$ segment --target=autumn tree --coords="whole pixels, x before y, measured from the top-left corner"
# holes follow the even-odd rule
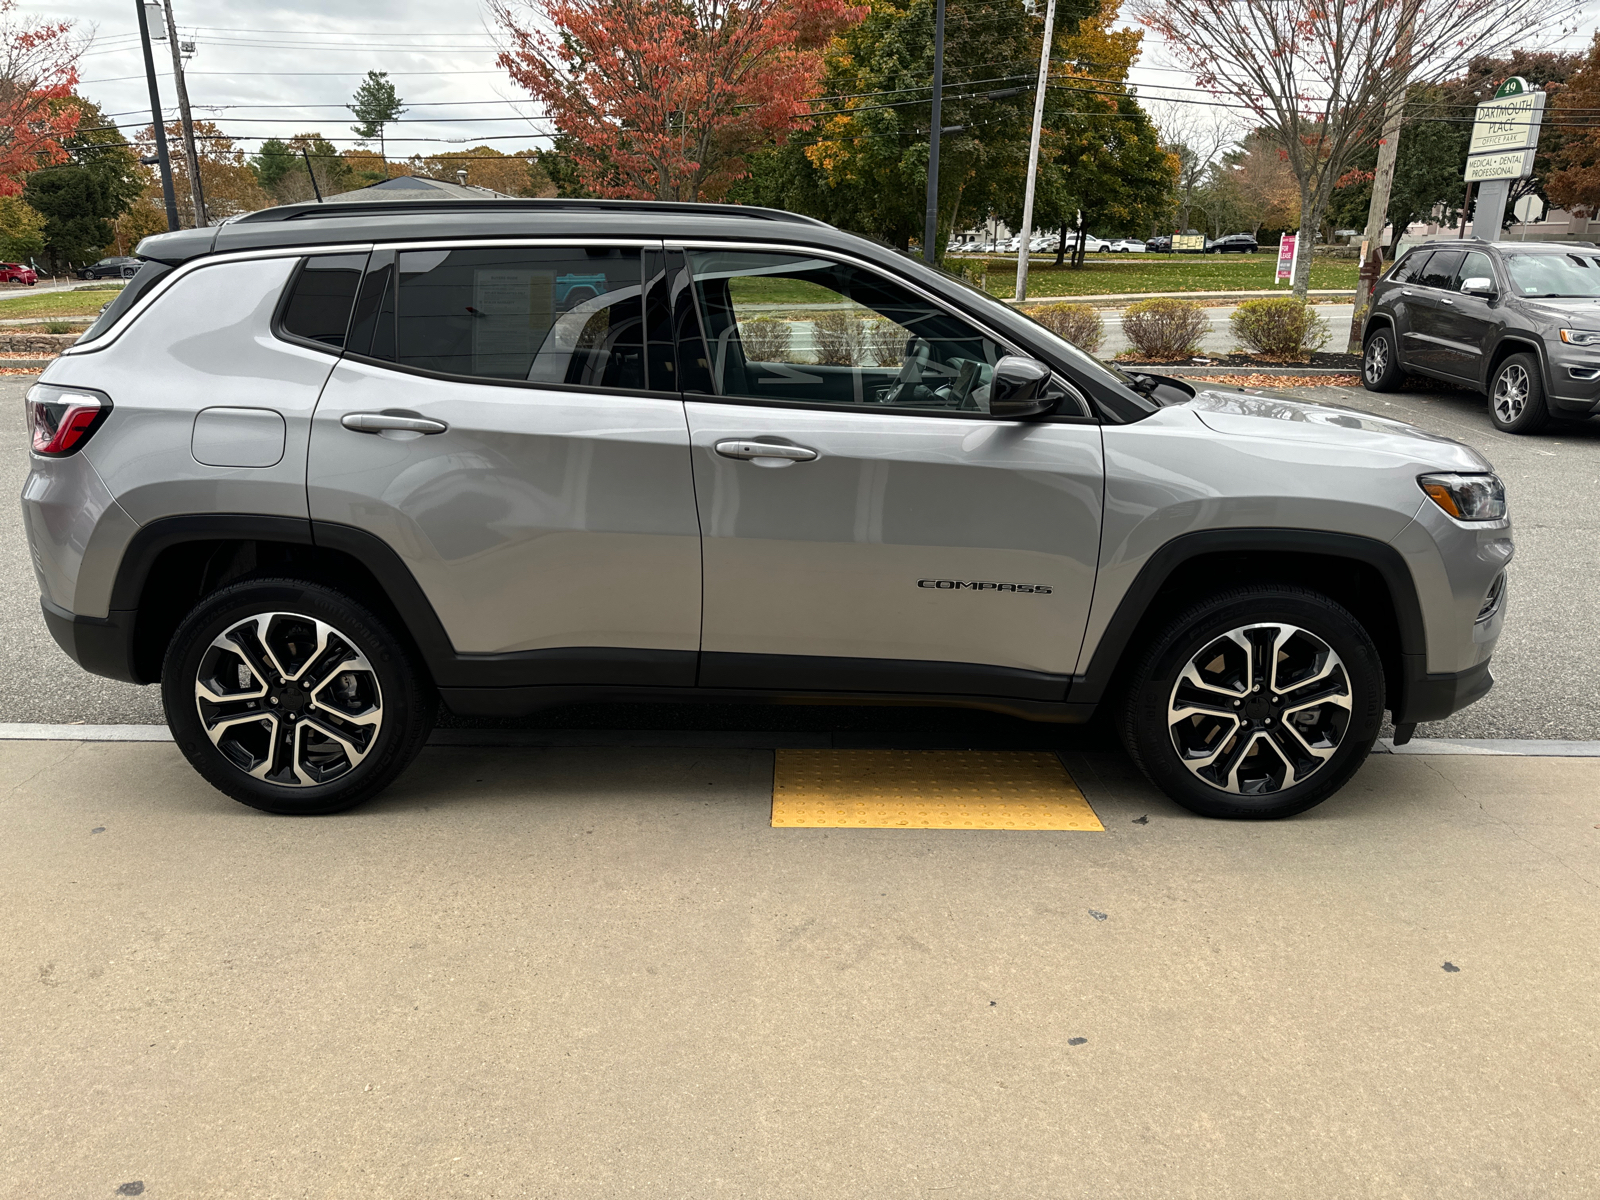
[[[152,177],[138,161],[135,150],[93,103],[74,96],[55,101],[56,106],[73,109],[72,132],[61,135],[62,160],[36,168],[26,176],[21,197],[44,218],[45,253],[57,269],[98,259],[102,247],[114,238],[113,224],[134,205]]]
[[[1376,138],[1389,104],[1402,98],[1408,86],[1438,82],[1459,68],[1462,46],[1471,46],[1481,55],[1497,55],[1537,33],[1572,19],[1584,0],[1363,0],[1327,4],[1322,0],[1135,0],[1134,13],[1141,23],[1165,38],[1178,61],[1193,70],[1199,87],[1239,105],[1284,148],[1300,192],[1300,238],[1309,247],[1337,185],[1360,149]],[[1311,255],[1300,255],[1293,284],[1296,295],[1306,295]]]
[[[551,196],[556,192],[542,166],[531,151],[508,155],[487,145],[479,145],[454,154],[433,155],[416,160],[422,169],[418,173],[458,183],[458,172],[465,171],[467,185],[482,187],[510,196]]]
[[[1230,224],[1258,236],[1263,227],[1284,231],[1298,226],[1299,195],[1297,182],[1288,165],[1287,153],[1268,136],[1253,131],[1235,148],[1225,153],[1214,172],[1214,192],[1223,202],[1218,208],[1226,211]],[[1213,231],[1216,237],[1230,231],[1219,226]]]
[[[244,152],[212,122],[196,121],[193,126],[203,192],[208,213],[214,222],[267,207],[273,202],[260,184]],[[193,222],[187,156],[175,155],[170,160],[173,184],[182,227],[192,227]],[[147,158],[155,153],[153,126],[146,126],[135,138],[141,154]],[[180,144],[182,128],[173,122],[165,130],[170,145]],[[152,180],[151,190],[159,186]]]
[[[272,203],[287,204],[314,200],[319,192],[323,196],[333,195],[384,177],[378,173],[371,179],[357,179],[349,152],[343,156],[320,132],[306,132],[287,139],[266,139],[256,154],[248,159],[248,166],[259,186],[269,194]],[[382,161],[369,152],[364,153],[376,165]],[[316,186],[311,182],[314,173]],[[407,170],[395,173],[412,173]]]
[[[1552,169],[1546,180],[1548,197],[1555,204],[1577,215],[1592,218],[1600,209],[1600,122],[1595,119],[1600,110],[1600,33],[1597,33],[1585,57],[1554,101],[1552,113],[1547,114],[1546,122],[1561,138],[1561,144],[1550,153]]]
[[[516,83],[542,104],[558,130],[570,139],[572,159],[587,187],[600,196],[687,200],[720,197],[745,171],[745,155],[769,140],[783,141],[822,74],[822,46],[857,14],[842,0],[491,0],[490,9],[508,44],[497,60]]]
[[[1156,105],[1155,119],[1164,147],[1177,161],[1177,176],[1174,189],[1175,229],[1181,232],[1190,228],[1191,210],[1197,193],[1204,187],[1221,157],[1233,142],[1236,130],[1230,121],[1203,107],[1169,101]]]
[[[26,262],[44,252],[46,219],[23,200],[20,195],[0,196],[0,260]]]
[[[25,175],[41,167],[66,162],[69,156],[64,144],[77,127],[84,110],[78,105],[65,103],[78,79],[77,64],[84,47],[69,22],[52,22],[16,16],[17,0],[0,0],[0,195],[15,195],[23,191]]]

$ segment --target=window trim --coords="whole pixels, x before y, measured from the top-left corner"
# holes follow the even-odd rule
[[[687,255],[696,250],[726,250],[782,253],[823,258],[872,272],[910,290],[945,313],[970,324],[1008,353],[1038,360],[1036,356],[973,315],[951,305],[948,300],[915,282],[865,259],[831,248],[791,243],[709,239],[666,239],[665,249],[684,251],[693,280],[693,266]],[[1017,418],[972,411],[899,408],[857,404],[834,404],[798,401],[779,397],[767,398],[730,396],[686,391],[683,398],[725,403],[820,411],[994,421],[1016,424],[1045,423],[1082,424],[1102,424],[1084,390],[1057,368],[1051,366],[1051,381],[1081,406],[1079,415],[1054,413],[1038,418]],[[703,329],[704,319],[695,296],[696,312]]]
[[[623,388],[581,384],[562,384],[445,372],[403,364],[346,349],[340,356],[344,359],[413,376],[459,383],[519,388],[526,390],[572,394],[612,395],[633,398],[683,400],[683,394],[678,391]],[[661,239],[604,237],[596,238],[563,237],[440,239],[378,242],[373,245],[373,251],[391,251],[398,258],[399,253],[417,250],[547,247],[562,248],[607,247],[641,249],[641,277],[645,252],[664,250]],[[641,291],[641,307],[645,298]]]
[[[283,324],[293,293],[310,260],[317,257],[353,257],[353,255],[337,255],[305,254],[295,268],[281,294],[270,323],[271,334],[278,340],[330,354],[337,358],[343,356],[350,332],[361,287],[371,260],[371,251],[367,251],[360,270],[355,294],[351,298],[343,339],[337,348],[290,331]]]

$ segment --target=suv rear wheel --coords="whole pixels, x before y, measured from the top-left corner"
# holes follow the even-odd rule
[[[1367,390],[1378,392],[1394,391],[1401,385],[1406,375],[1400,367],[1392,328],[1381,325],[1368,336],[1363,351],[1362,381]]]
[[[1531,353],[1519,353],[1506,358],[1495,371],[1489,390],[1489,408],[1492,421],[1499,430],[1515,434],[1532,434],[1542,430],[1551,418],[1544,397],[1540,367],[1537,357]]]
[[[163,702],[175,741],[196,770],[218,790],[252,807],[279,814],[310,815],[343,811],[371,797],[391,783],[418,754],[432,727],[437,704],[434,692],[402,642],[363,606],[331,588],[285,579],[260,579],[234,584],[205,599],[182,622],[167,650],[162,679]]]
[[[1284,585],[1232,589],[1190,608],[1160,631],[1135,667],[1121,725],[1127,750],[1152,782],[1183,807],[1210,818],[1280,819],[1307,810],[1335,793],[1363,763],[1380,729],[1384,702],[1383,670],[1377,651],[1366,631],[1348,611],[1324,595],[1299,587]]]

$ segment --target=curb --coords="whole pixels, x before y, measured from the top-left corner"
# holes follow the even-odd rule
[[[1129,304],[1148,299],[1163,298],[1198,300],[1243,300],[1289,296],[1289,292],[1282,289],[1255,291],[1201,291],[1154,293],[1107,294],[1047,297],[1030,297],[1023,301],[1001,297],[995,297],[1013,306],[1058,303],[1083,303],[1098,307],[1124,307]],[[1313,290],[1307,293],[1309,299],[1355,299],[1355,290]]]
[[[1278,366],[1265,367],[1224,365],[1202,366],[1179,366],[1167,367],[1156,364],[1143,365],[1116,363],[1117,368],[1127,371],[1139,371],[1175,377],[1225,375],[1275,376],[1280,377],[1329,376],[1348,376],[1361,374],[1359,367],[1344,368],[1310,367],[1301,368]]]
[[[764,748],[870,748],[892,742],[898,748],[965,748],[949,739],[902,734],[891,737],[849,733],[773,731],[458,729],[436,729],[427,744],[437,747],[483,748],[550,747]],[[1382,739],[1373,747],[1374,754],[1521,757],[1600,757],[1600,741],[1540,739],[1417,739],[1397,748],[1390,739]],[[0,741],[51,741],[172,743],[171,734],[165,725],[0,723]]]

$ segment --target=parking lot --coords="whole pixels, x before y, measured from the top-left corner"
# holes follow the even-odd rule
[[[1600,1188],[1600,995],[1590,933],[1600,921],[1600,759],[1375,754],[1344,792],[1301,818],[1267,825],[1191,817],[1145,783],[1103,733],[950,710],[638,707],[558,710],[515,730],[445,730],[395,788],[352,814],[309,821],[266,817],[213,793],[169,744],[0,740],[0,901],[11,918],[1,952],[0,1197],[934,1197],[1587,1197]],[[1508,481],[1519,546],[1492,694],[1419,738],[1600,739],[1595,545],[1600,520],[1581,500],[1600,478],[1600,427],[1519,439],[1494,432],[1477,397],[1441,390],[1387,396],[1324,389],[1314,393],[1470,441]],[[772,828],[774,745],[1040,744],[1056,749],[1106,827],[1101,833]],[[81,674],[48,639],[14,506],[0,522],[0,722],[159,723],[157,694]],[[25,470],[17,379],[5,379],[0,456],[12,496]]]

